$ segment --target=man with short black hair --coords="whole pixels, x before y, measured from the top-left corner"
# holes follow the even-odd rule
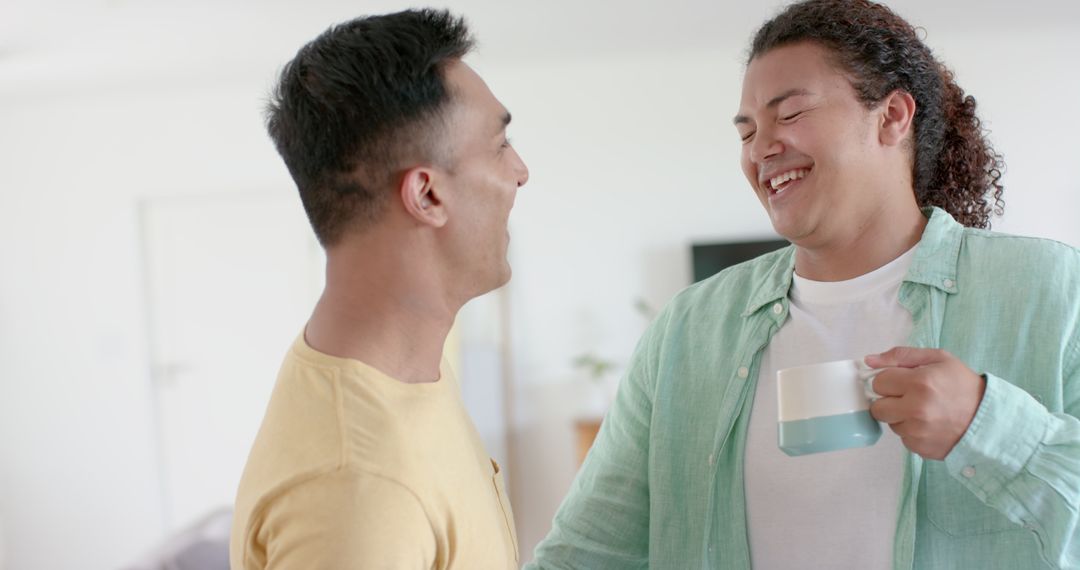
[[[441,352],[459,307],[469,300],[505,284],[509,279],[507,222],[517,191],[528,179],[528,169],[505,137],[510,115],[475,72],[461,60],[473,44],[464,22],[443,11],[410,11],[358,19],[332,27],[302,49],[284,69],[268,111],[268,129],[299,190],[304,207],[327,258],[325,289],[306,327],[287,354],[238,491],[230,554],[233,570],[311,568],[512,568],[518,557],[513,519],[497,463],[489,458],[463,406],[458,385]]]

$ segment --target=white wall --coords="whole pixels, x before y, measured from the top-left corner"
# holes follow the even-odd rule
[[[358,8],[334,1],[297,8],[271,2],[266,13],[248,6],[178,18],[175,6],[152,8],[101,2],[123,8],[140,31],[124,41],[125,25],[101,26],[113,35],[94,49],[73,40],[43,52],[0,49],[0,520],[10,569],[117,568],[159,539],[162,527],[136,214],[137,199],[152,196],[239,191],[292,192],[289,180],[262,131],[260,111],[273,71],[303,39]],[[478,0],[456,4],[473,20],[482,45],[473,62],[515,115],[511,135],[533,174],[511,217],[514,279],[509,288],[516,421],[510,434],[515,452],[509,467],[523,554],[543,536],[575,470],[570,420],[577,414],[585,380],[569,365],[574,356],[589,349],[624,363],[645,324],[630,306],[638,296],[658,307],[689,281],[689,244],[692,240],[767,236],[771,228],[737,169],[738,141],[729,120],[737,107],[744,41],[772,5],[749,7],[685,0],[660,10],[645,3],[486,3]],[[928,41],[954,67],[963,86],[976,95],[999,150],[1005,154],[1007,215],[996,227],[1080,245],[1080,183],[1072,171],[1080,116],[1071,109],[1080,79],[1073,71],[1080,46],[1075,9],[1033,1],[1020,8],[985,2],[938,3],[896,2],[900,12],[929,29]],[[491,301],[479,303],[478,319],[490,319]],[[490,332],[463,335],[490,343]],[[224,51],[224,56],[198,50],[208,45]],[[388,9],[389,1],[360,8]],[[36,19],[43,37],[52,29]]]
[[[222,85],[209,89],[166,88],[143,91],[97,87],[49,97],[5,98],[0,123],[5,125],[0,139],[2,204],[0,211],[0,362],[0,456],[5,484],[0,491],[0,504],[12,568],[116,568],[155,541],[161,531],[160,504],[154,440],[136,212],[137,198],[195,192],[288,188],[260,131],[257,96]]]

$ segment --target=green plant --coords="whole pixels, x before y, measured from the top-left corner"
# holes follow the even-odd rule
[[[584,369],[589,376],[590,380],[600,382],[608,371],[614,368],[615,364],[613,361],[603,359],[590,352],[582,354],[574,358],[572,363],[575,368]]]
[[[605,375],[616,367],[616,362],[598,356],[592,352],[586,352],[575,357],[572,361],[573,368],[584,370],[590,381],[598,383],[602,382]],[[639,297],[634,299],[632,306],[636,312],[640,315],[647,321],[651,321],[656,315],[656,310],[643,298]]]

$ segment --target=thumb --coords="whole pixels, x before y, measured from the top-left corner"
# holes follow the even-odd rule
[[[902,346],[893,348],[883,353],[865,356],[865,363],[872,368],[879,368],[896,367],[913,368],[942,361],[944,359],[940,350],[909,347]]]

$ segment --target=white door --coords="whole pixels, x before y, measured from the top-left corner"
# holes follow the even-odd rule
[[[141,208],[152,363],[166,530],[177,530],[215,509],[231,506],[247,455],[260,423],[283,356],[304,325],[323,285],[323,254],[313,236],[296,195],[282,192],[150,199]]]

